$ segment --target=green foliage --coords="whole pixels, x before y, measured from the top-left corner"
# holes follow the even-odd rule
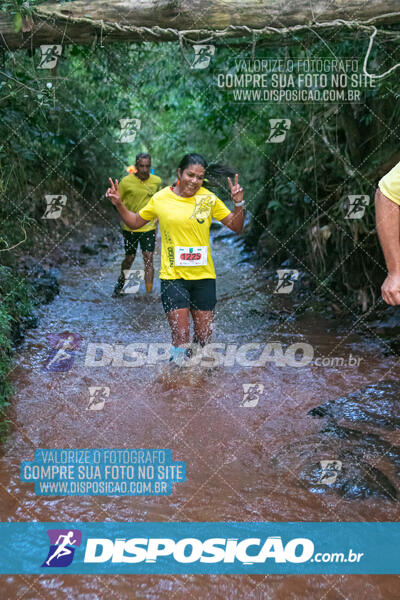
[[[259,252],[266,265],[273,268],[286,261],[316,275],[316,282],[329,280],[333,292],[346,294],[346,302],[355,305],[360,291],[368,293],[370,303],[376,295],[382,276],[380,259],[372,262],[370,256],[379,257],[371,204],[362,222],[346,220],[344,202],[348,194],[373,194],[378,168],[395,154],[398,145],[395,125],[399,116],[397,71],[367,92],[361,104],[348,105],[318,104],[257,104],[236,102],[217,86],[218,74],[237,71],[234,60],[251,58],[251,41],[247,39],[219,41],[208,69],[191,69],[193,51],[189,44],[165,43],[114,44],[88,47],[65,45],[56,70],[39,69],[39,51],[6,53],[0,76],[0,216],[0,249],[8,248],[29,237],[18,249],[28,251],[38,239],[49,244],[56,229],[83,219],[109,222],[110,206],[102,199],[109,176],[122,178],[138,152],[147,151],[153,155],[153,167],[166,184],[173,182],[180,157],[189,150],[203,153],[210,162],[224,162],[237,169],[246,192],[246,203],[253,218],[246,242],[260,246],[260,238],[267,241],[268,253]],[[296,43],[279,46],[256,45],[254,58],[293,59],[364,56],[367,40],[365,32],[341,32],[324,43],[313,34],[298,36]],[[398,43],[377,38],[369,63],[378,73],[400,60]],[[42,219],[45,194],[66,194],[69,202],[59,223],[49,223]],[[292,126],[283,144],[267,143],[271,118],[290,118]],[[118,143],[121,117],[140,118],[141,126],[133,143]],[[4,1],[0,8],[25,16],[40,2]],[[229,203],[225,183],[217,192]]]
[[[7,408],[10,404],[7,400],[12,392],[12,387],[8,380],[9,373],[12,369],[13,359],[13,339],[19,332],[25,321],[31,316],[33,309],[32,296],[32,292],[29,286],[23,277],[13,273],[11,269],[4,266],[0,266],[0,441],[4,438],[8,430],[9,422],[5,417]]]
[[[22,17],[31,16],[34,8],[36,6],[43,3],[46,0],[2,0],[0,4],[0,11],[7,12],[14,16],[14,17],[18,15],[21,20],[21,26],[22,24]],[[15,17],[13,22],[16,23]],[[16,31],[20,31],[17,28]]]
[[[46,1],[44,0],[2,0],[0,6],[0,10],[5,11],[11,12],[11,14],[16,13],[14,12],[19,12],[23,14],[31,14],[34,7]]]
[[[30,228],[28,241],[21,249],[27,249],[34,239],[39,237],[50,242],[54,224],[41,219],[44,212],[46,194],[65,194],[68,199],[67,217],[72,220],[75,208],[78,213],[93,211],[93,201],[97,202],[103,193],[110,174],[114,174],[116,165],[118,177],[128,164],[127,149],[117,141],[119,119],[129,112],[129,96],[116,76],[108,76],[111,64],[123,63],[128,48],[112,48],[105,56],[99,51],[100,59],[88,49],[66,48],[59,62],[56,75],[50,70],[38,69],[39,51],[32,57],[24,52],[8,53],[0,77],[0,109],[2,113],[0,128],[0,217],[3,226],[0,232],[0,248],[11,247],[22,239],[22,226],[28,224]]]
[[[16,33],[18,33],[22,28],[22,17],[21,13],[16,13],[14,17],[14,28]]]

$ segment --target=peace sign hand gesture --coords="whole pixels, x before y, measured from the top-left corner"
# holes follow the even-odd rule
[[[243,201],[243,189],[238,183],[238,174],[235,174],[235,180],[233,185],[232,182],[230,178],[228,176],[228,181],[230,189],[231,197],[233,201],[235,204],[239,203]]]
[[[120,194],[118,190],[118,182],[117,178],[114,183],[112,179],[110,177],[109,180],[111,185],[112,186],[107,189],[105,196],[109,198],[113,205],[118,207],[121,203],[122,203]]]

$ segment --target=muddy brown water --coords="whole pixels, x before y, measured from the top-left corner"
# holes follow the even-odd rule
[[[324,402],[352,392],[383,378],[399,379],[400,368],[395,356],[385,356],[375,341],[335,327],[335,323],[309,313],[292,320],[288,299],[273,294],[273,288],[251,264],[241,262],[238,248],[227,240],[214,241],[213,247],[219,299],[214,341],[236,344],[277,341],[285,345],[301,341],[312,344],[317,357],[361,357],[359,366],[330,366],[280,367],[268,362],[265,367],[240,366],[170,372],[166,366],[118,367],[89,367],[84,364],[87,343],[129,344],[135,342],[170,342],[169,332],[159,297],[159,281],[150,300],[143,291],[118,299],[110,298],[122,254],[118,246],[83,264],[62,268],[61,293],[53,303],[41,309],[39,327],[27,333],[11,378],[15,387],[12,412],[13,430],[4,447],[0,465],[1,521],[319,521],[398,521],[399,503],[383,499],[347,500],[328,490],[323,495],[310,492],[297,477],[296,456],[285,469],[277,469],[273,459],[291,442],[303,440],[321,430],[321,423],[306,413]],[[107,598],[188,599],[332,599],[355,598],[394,599],[400,596],[400,579],[394,576],[193,575],[127,576],[30,575],[0,577],[0,598],[29,600],[73,598],[91,600]],[[19,482],[20,461],[33,459],[35,448],[143,448],[171,448],[174,460],[187,461],[187,482],[175,485],[171,497],[41,497],[34,495],[33,484]],[[49,350],[48,335],[68,331],[83,336],[71,370],[64,373],[42,371]],[[87,410],[89,386],[110,386],[110,396],[102,411]],[[265,385],[256,407],[243,407],[243,385],[254,383]],[[282,309],[282,320],[271,317],[271,306]],[[138,258],[134,268],[142,268],[143,262]]]

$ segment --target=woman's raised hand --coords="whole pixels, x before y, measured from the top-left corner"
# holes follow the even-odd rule
[[[231,197],[235,204],[243,201],[243,189],[238,183],[238,174],[235,174],[235,180],[233,185],[232,182],[230,178],[228,176],[228,181],[230,189]]]
[[[118,190],[118,180],[116,179],[114,184],[113,179],[109,178],[110,184],[111,184],[109,188],[107,190],[105,195],[109,198],[113,205],[117,206],[121,204],[121,198],[120,194]]]

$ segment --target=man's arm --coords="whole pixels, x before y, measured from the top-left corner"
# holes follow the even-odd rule
[[[400,206],[383,194],[378,187],[375,195],[376,225],[379,239],[385,259],[388,274],[381,288],[383,300],[390,305],[400,305]]]
[[[138,229],[144,225],[148,223],[148,221],[142,218],[138,213],[134,213],[128,210],[124,204],[122,203],[121,196],[118,190],[118,180],[114,183],[111,178],[109,180],[111,185],[106,192],[106,196],[110,199],[112,203],[117,209],[121,217],[124,222],[129,228],[133,230]]]

